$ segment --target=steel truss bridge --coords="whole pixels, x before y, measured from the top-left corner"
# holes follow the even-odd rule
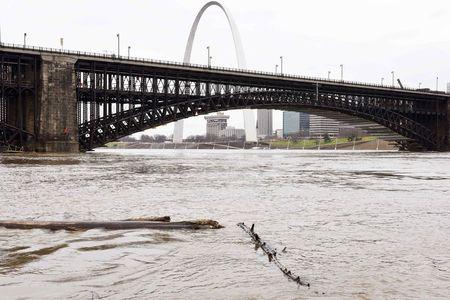
[[[381,135],[387,135],[398,140],[406,150],[449,151],[450,95],[443,93],[341,81],[337,81],[234,69],[214,68],[189,64],[163,62],[150,60],[118,58],[113,55],[85,53],[38,48],[27,48],[4,45],[0,49],[1,74],[0,105],[0,122],[5,126],[13,127],[21,138],[21,142],[15,142],[18,146],[25,140],[40,139],[42,122],[61,122],[56,118],[47,121],[42,118],[44,100],[39,98],[41,81],[46,71],[41,62],[42,55],[73,59],[74,86],[76,106],[77,138],[81,151],[90,150],[128,135],[190,117],[228,110],[250,108],[307,111],[352,123],[367,124],[366,129],[372,130]],[[0,128],[0,140],[3,132]]]

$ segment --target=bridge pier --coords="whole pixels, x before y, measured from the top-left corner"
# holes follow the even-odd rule
[[[38,114],[39,118],[38,122],[37,135],[35,150],[41,152],[79,152],[77,114],[76,79],[75,66],[76,58],[57,54],[41,54],[40,80],[40,84],[38,88]]]
[[[450,153],[450,100],[447,100],[447,128],[446,126],[447,134],[447,142],[446,140],[447,151],[449,151]]]

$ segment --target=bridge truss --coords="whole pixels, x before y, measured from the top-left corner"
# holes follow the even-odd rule
[[[249,108],[257,108],[301,111],[310,109],[337,112],[371,121],[381,125],[406,138],[402,143],[405,148],[428,150],[445,150],[448,144],[447,96],[406,90],[383,88],[373,88],[333,82],[308,80],[295,80],[291,78],[230,73],[211,69],[190,68],[116,63],[108,61],[79,60],[76,65],[79,136],[81,150],[89,150],[128,135],[186,118],[226,110]]]
[[[38,103],[38,95],[37,88],[39,80],[38,79],[39,57],[35,55],[31,55],[5,52],[0,52],[0,150],[23,150],[26,144],[34,142],[38,125],[37,107]]]

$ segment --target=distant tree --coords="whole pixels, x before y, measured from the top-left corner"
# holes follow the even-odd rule
[[[164,143],[167,139],[168,138],[164,135],[155,135],[154,138],[155,142],[158,143]]]
[[[324,142],[328,143],[331,142],[331,138],[329,134],[327,133],[326,132],[324,136],[323,139],[324,137]]]
[[[155,142],[155,138],[153,136],[145,135],[146,134],[142,135],[140,139],[142,141],[140,142],[145,142],[150,143]]]

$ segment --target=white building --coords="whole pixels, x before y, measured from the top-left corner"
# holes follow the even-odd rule
[[[326,134],[327,134],[331,137],[337,136],[339,134],[339,130],[340,124],[338,121],[324,117],[320,116],[312,115],[310,115],[310,127],[309,132],[311,137],[322,137]]]
[[[283,139],[283,129],[278,129],[274,132],[276,133],[276,137],[280,139]]]
[[[215,115],[205,116],[205,120],[207,121],[206,130],[206,137],[218,137],[220,136],[220,132],[226,128],[227,126],[227,121],[230,117],[221,112],[219,112]]]
[[[238,129],[234,127],[230,126],[229,126],[219,132],[219,137],[224,138],[230,139],[232,138],[237,139],[241,139],[245,137],[245,129]]]

